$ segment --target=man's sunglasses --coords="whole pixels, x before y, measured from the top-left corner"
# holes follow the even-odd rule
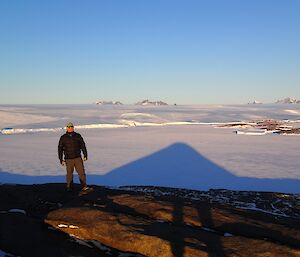
[[[67,128],[73,128],[73,126],[67,126]]]

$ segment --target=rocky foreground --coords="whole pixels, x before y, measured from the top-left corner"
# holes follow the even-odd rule
[[[93,185],[93,190],[81,195],[77,186],[73,192],[65,192],[65,184],[45,184],[43,185],[0,185],[0,256],[10,256],[33,257],[71,257],[118,256],[122,257],[139,256],[163,257],[208,256],[300,256],[300,196],[276,193],[244,192],[221,190],[211,190],[206,192],[154,187],[127,187],[116,189],[111,189]]]

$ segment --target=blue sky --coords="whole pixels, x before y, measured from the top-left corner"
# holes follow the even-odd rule
[[[255,99],[267,102],[273,102],[279,98],[291,96],[300,98],[300,1],[296,0],[171,0],[53,0],[49,1],[1,0],[0,5],[0,104],[45,103],[91,103],[98,99],[111,100],[119,100],[125,103],[132,103],[146,98],[182,104],[233,103],[245,103]]]

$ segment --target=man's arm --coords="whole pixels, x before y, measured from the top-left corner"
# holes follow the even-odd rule
[[[58,157],[61,163],[62,163],[63,159],[63,152],[64,148],[62,136],[59,141],[58,148]]]

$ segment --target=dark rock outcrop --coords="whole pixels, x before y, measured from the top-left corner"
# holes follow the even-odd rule
[[[28,186],[20,185],[0,185],[0,250],[20,256],[40,257],[101,256],[157,256],[164,257],[173,256],[178,257],[195,256],[300,256],[300,239],[299,196],[275,193],[242,192],[222,190],[213,190],[205,192],[177,189],[148,187],[128,187],[121,189],[110,189],[93,185],[93,190],[85,194],[79,194],[79,186],[71,193],[66,192],[64,184],[45,184]],[[288,212],[278,213],[264,210],[264,201],[266,205],[281,202],[284,208],[289,208]],[[254,202],[260,209],[254,208],[244,208],[243,202]]]

